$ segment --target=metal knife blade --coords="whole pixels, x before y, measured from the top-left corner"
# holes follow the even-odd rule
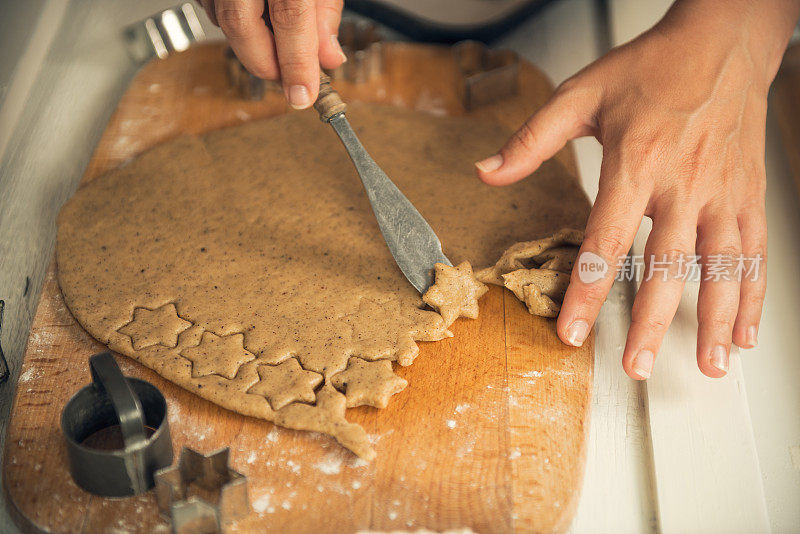
[[[393,256],[404,275],[422,295],[433,283],[433,270],[436,263],[452,265],[442,251],[441,242],[425,219],[381,169],[364,148],[342,112],[331,117],[329,121],[345,147],[361,179],[381,231]]]

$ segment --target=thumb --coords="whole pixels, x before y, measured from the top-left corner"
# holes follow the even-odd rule
[[[479,178],[487,184],[497,186],[507,185],[520,180],[534,172],[542,163],[556,154],[571,139],[591,134],[593,130],[593,117],[597,106],[586,92],[567,89],[563,86],[517,130],[498,153],[474,164]]]

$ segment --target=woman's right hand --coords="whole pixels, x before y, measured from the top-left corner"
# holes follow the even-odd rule
[[[280,79],[287,100],[294,109],[304,109],[310,107],[317,98],[319,87],[320,65],[325,68],[336,68],[346,60],[338,41],[338,30],[344,0],[227,0],[198,0],[203,6],[211,21],[222,29],[238,58],[249,72],[264,79]],[[269,30],[263,18],[267,3],[274,34]]]

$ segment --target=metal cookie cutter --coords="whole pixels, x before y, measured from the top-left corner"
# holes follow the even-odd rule
[[[229,448],[225,448],[206,454],[184,447],[177,465],[160,470],[155,476],[158,506],[162,514],[171,518],[173,531],[177,534],[214,533],[222,532],[222,524],[247,516],[250,510],[247,492],[247,480],[245,476],[229,467]],[[196,495],[189,495],[191,490],[199,490],[206,498]]]
[[[382,37],[378,28],[374,23],[364,20],[344,19],[341,24],[339,31],[339,41],[348,60],[340,66],[330,71],[330,76],[335,80],[343,80],[354,83],[363,83],[379,76],[383,70],[383,56]]]
[[[187,2],[180,5],[167,9],[144,20],[126,27],[125,34],[128,40],[128,49],[136,61],[143,62],[155,57],[165,59],[170,53],[186,50],[194,41],[200,41],[205,38],[205,34],[192,3]]]
[[[92,356],[89,360],[93,383],[79,390],[68,402],[62,411],[61,426],[66,440],[70,471],[75,482],[86,491],[102,496],[119,497],[141,494],[154,486],[154,471],[172,463],[173,455],[167,415],[167,401],[156,387],[145,381],[124,376],[109,351]]]
[[[462,75],[460,90],[464,107],[468,111],[518,93],[519,58],[512,50],[491,50],[482,43],[475,41],[463,41],[453,45],[453,53]]]

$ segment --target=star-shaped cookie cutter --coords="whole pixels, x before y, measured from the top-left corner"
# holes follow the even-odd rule
[[[223,524],[245,517],[250,511],[247,490],[247,480],[245,476],[229,467],[229,448],[225,448],[205,454],[184,446],[177,465],[161,469],[155,473],[155,488],[159,509],[162,515],[171,519],[173,532],[177,534],[202,533],[221,533]],[[188,495],[195,484],[205,494],[218,494],[215,503],[196,495]]]
[[[461,41],[453,46],[452,50],[461,74],[460,79],[460,91],[464,108],[469,111],[481,106],[515,95],[518,91],[519,57],[515,52],[506,49],[492,50],[482,43],[475,41]]]

